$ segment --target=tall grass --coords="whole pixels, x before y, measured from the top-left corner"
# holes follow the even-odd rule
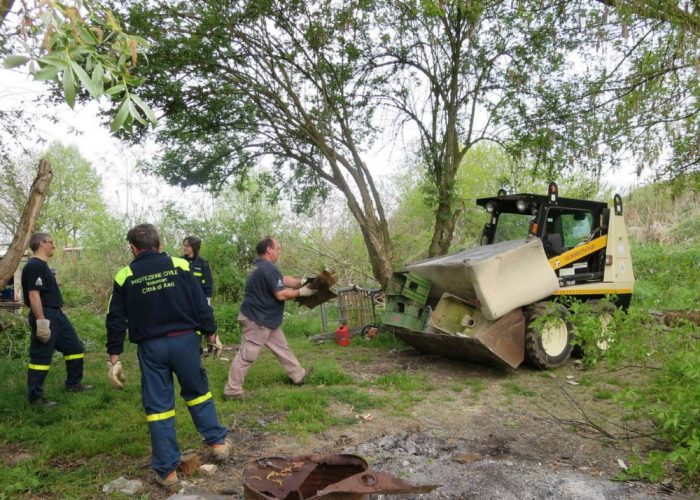
[[[700,173],[692,173],[669,182],[654,184],[640,188],[631,193],[625,201],[625,218],[630,233],[639,244],[657,243],[667,245],[680,246],[686,248],[697,247],[700,243]]]
[[[645,421],[656,429],[656,438],[666,443],[652,453],[635,455],[624,477],[641,478],[657,481],[679,472],[687,483],[700,483],[700,351],[698,325],[682,320],[674,324],[666,324],[660,320],[666,310],[697,310],[700,298],[700,248],[654,243],[645,245],[635,244],[633,249],[636,283],[632,306],[627,314],[616,311],[606,329],[607,350],[587,349],[584,360],[587,365],[595,365],[604,359],[607,367],[613,369],[628,365],[649,368],[636,380],[632,380],[612,397],[619,402],[628,419],[638,422]],[[577,337],[585,344],[595,346],[601,323],[591,309],[579,304],[575,305],[572,320],[577,331]]]

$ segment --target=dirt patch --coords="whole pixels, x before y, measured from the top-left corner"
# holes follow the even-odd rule
[[[0,448],[0,463],[9,466],[14,466],[24,461],[28,461],[33,459],[35,455],[16,444],[10,443],[1,443]]]
[[[607,374],[584,371],[573,362],[550,374],[524,368],[511,372],[425,355],[410,349],[393,351],[367,363],[339,360],[345,370],[358,380],[371,381],[384,374],[395,372],[425,373],[432,389],[414,394],[420,400],[405,413],[388,407],[371,411],[371,420],[358,419],[356,425],[335,428],[303,440],[264,432],[255,434],[239,428],[231,430],[237,455],[221,467],[213,479],[193,478],[194,485],[174,498],[216,498],[217,494],[235,498],[242,494],[241,473],[246,460],[268,456],[292,456],[310,453],[353,453],[365,458],[373,469],[386,471],[417,484],[441,484],[440,488],[419,498],[426,499],[467,498],[490,499],[549,498],[574,499],[616,499],[691,498],[677,493],[663,492],[658,485],[613,481],[621,470],[620,461],[626,461],[634,448],[643,450],[651,443],[635,434],[621,418],[614,403],[592,397],[595,391],[625,377],[624,373]],[[344,403],[334,403],[331,408],[339,416],[353,415],[353,408]],[[168,496],[154,489],[150,498],[164,498]]]

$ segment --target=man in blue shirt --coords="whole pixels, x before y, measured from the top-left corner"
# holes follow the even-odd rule
[[[152,453],[151,463],[156,475],[156,481],[168,490],[180,484],[176,472],[181,457],[176,439],[173,373],[177,376],[183,398],[195,425],[216,460],[223,461],[229,456],[232,446],[227,436],[227,429],[219,424],[206,373],[200,359],[199,337],[194,330],[202,331],[212,345],[217,345],[216,325],[212,309],[208,304],[200,285],[190,271],[187,261],[160,252],[160,239],[156,228],[150,224],[140,224],[126,234],[134,259],[130,265],[120,270],[115,277],[106,322],[109,377],[112,386],[121,390],[125,379],[120,359],[127,329],[130,341],[138,345],[137,351],[141,373],[142,400],[151,437]]]
[[[285,301],[293,298],[313,295],[318,292],[307,285],[302,286],[302,279],[283,275],[276,267],[281,251],[281,244],[275,239],[268,236],[258,242],[256,248],[257,258],[253,263],[254,269],[246,281],[244,297],[240,309],[238,320],[242,328],[242,336],[241,345],[231,365],[224,391],[224,399],[244,399],[243,384],[247,371],[259,355],[263,347],[269,348],[277,358],[287,374],[295,384],[299,385],[304,383],[311,370],[303,368],[289,347],[281,327]]]
[[[58,404],[43,397],[43,385],[49,371],[54,350],[63,353],[66,366],[67,377],[65,381],[66,390],[73,392],[88,390],[93,387],[81,383],[83,375],[84,347],[69,319],[62,311],[63,299],[53,271],[48,265],[48,260],[54,255],[55,245],[52,236],[46,233],[35,233],[30,238],[29,244],[33,254],[23,269],[21,279],[24,304],[30,308],[28,319],[32,333],[30,341],[28,373],[28,398],[30,403],[51,406]]]

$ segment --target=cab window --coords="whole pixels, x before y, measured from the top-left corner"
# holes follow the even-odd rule
[[[593,231],[594,218],[592,213],[584,210],[565,210],[554,208],[549,210],[547,214],[544,241],[550,243],[550,251],[547,253],[557,254],[574,247],[588,240]]]
[[[504,241],[509,241],[527,238],[532,216],[521,214],[501,213],[498,218],[498,222],[496,227],[496,231],[494,236],[493,243],[498,243]]]

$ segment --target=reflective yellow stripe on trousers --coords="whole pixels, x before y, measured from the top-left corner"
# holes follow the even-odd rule
[[[212,396],[211,392],[208,392],[208,393],[204,395],[189,401],[186,401],[186,405],[190,407],[193,406],[200,404],[207,400],[212,398]]]
[[[155,414],[147,415],[145,419],[149,422],[164,420],[175,417],[175,410],[171,410],[166,412]]]
[[[28,364],[28,368],[31,369],[41,371],[47,371],[50,369],[50,365],[43,365],[31,364],[32,363]]]
[[[81,359],[85,357],[84,353],[79,353],[81,354],[76,354],[64,356],[64,360],[67,361],[77,359]]]

